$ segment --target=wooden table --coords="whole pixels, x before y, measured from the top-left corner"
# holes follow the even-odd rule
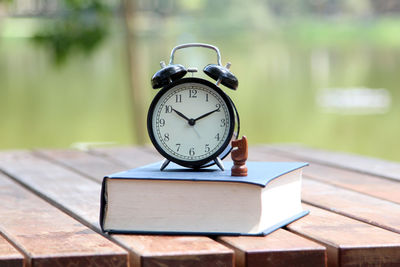
[[[100,189],[101,180],[104,175],[160,160],[160,156],[151,147],[127,147],[95,148],[86,152],[68,150],[1,151],[0,159],[0,266],[90,266],[326,266],[400,266],[400,164],[386,161],[295,146],[251,146],[248,160],[261,161],[308,161],[311,165],[304,169],[302,195],[304,207],[312,211],[309,215],[265,237],[234,237],[222,236],[215,238],[199,236],[102,235],[98,224]]]

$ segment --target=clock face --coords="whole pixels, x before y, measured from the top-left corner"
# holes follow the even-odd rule
[[[179,164],[189,167],[199,167],[219,156],[229,144],[232,137],[234,126],[234,115],[230,100],[218,87],[208,81],[196,78],[186,78],[171,84],[157,94],[150,107],[148,117],[148,129],[150,137],[157,150],[167,158]]]

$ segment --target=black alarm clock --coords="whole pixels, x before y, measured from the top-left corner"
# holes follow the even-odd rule
[[[230,89],[236,90],[238,86],[238,79],[229,71],[230,63],[225,66],[221,65],[221,56],[218,48],[211,45],[199,43],[190,43],[177,46],[171,50],[169,65],[160,62],[162,69],[155,73],[151,80],[153,89],[163,88],[157,93],[150,106],[147,118],[147,128],[151,141],[160,154],[166,158],[161,167],[162,171],[171,161],[183,166],[196,169],[207,167],[216,164],[222,170],[224,169],[222,161],[231,151],[231,140],[237,139],[239,132],[240,124],[237,110],[230,97],[219,87],[220,83]],[[186,68],[180,64],[174,64],[174,55],[177,50],[191,47],[200,47],[212,49],[217,53],[217,64],[209,64],[203,70],[207,75],[216,81],[214,83],[202,78],[190,77],[183,78],[189,72],[197,72],[196,68]]]

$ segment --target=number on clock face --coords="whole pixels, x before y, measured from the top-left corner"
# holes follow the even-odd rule
[[[231,118],[227,104],[221,96],[213,89],[205,85],[198,83],[183,83],[171,88],[161,96],[154,108],[152,116],[152,129],[154,138],[163,151],[175,158],[185,161],[198,161],[209,157],[217,152],[226,142],[230,137]]]

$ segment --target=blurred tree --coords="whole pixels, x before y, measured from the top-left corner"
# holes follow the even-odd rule
[[[124,23],[126,49],[128,74],[132,107],[133,121],[132,126],[135,133],[137,144],[145,144],[147,139],[147,135],[146,131],[142,130],[146,124],[146,108],[143,99],[145,99],[144,94],[145,87],[141,87],[140,81],[144,78],[139,76],[139,71],[133,71],[141,68],[137,56],[138,52],[136,48],[135,38],[133,34],[135,30],[133,23],[134,16],[137,8],[136,3],[131,0],[122,0],[121,5],[122,12]]]
[[[108,31],[108,26],[112,13],[111,7],[105,4],[103,0],[63,0],[64,8],[52,18],[50,22],[37,32],[34,38],[36,42],[47,46],[53,54],[56,63],[63,63],[72,52],[81,51],[87,54],[93,51],[107,35]]]

